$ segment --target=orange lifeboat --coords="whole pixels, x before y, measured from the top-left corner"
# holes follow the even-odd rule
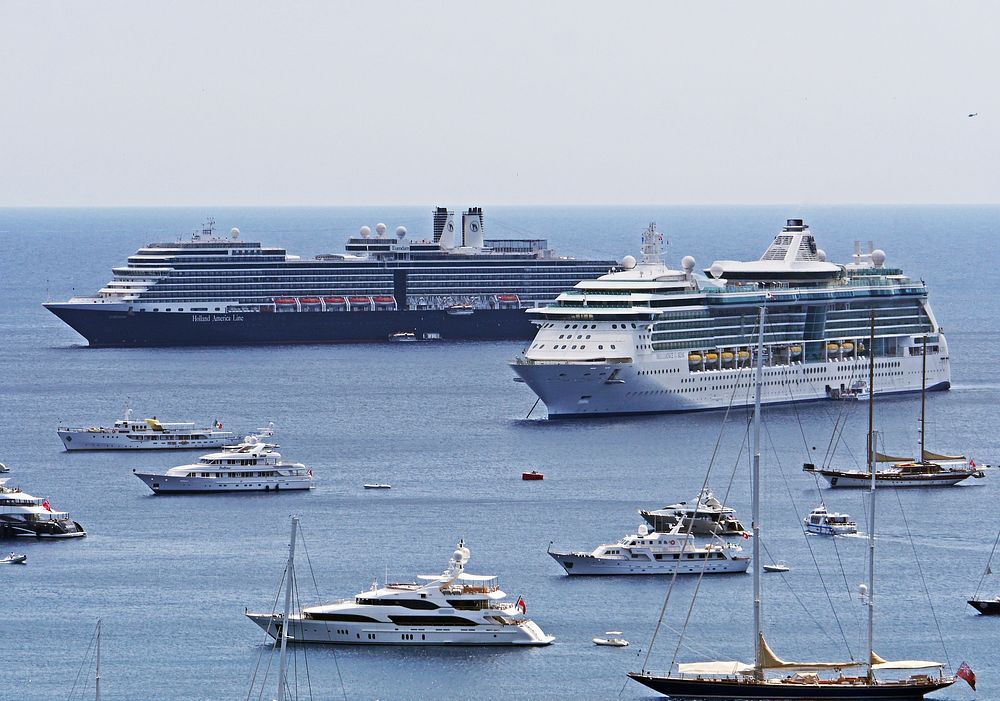
[[[293,298],[277,298],[273,301],[278,305],[282,305],[284,306],[295,305],[297,301]]]
[[[342,297],[324,297],[324,302],[328,305],[343,305],[347,302],[346,298]]]
[[[320,305],[321,301],[319,297],[300,297],[299,300],[301,304]]]

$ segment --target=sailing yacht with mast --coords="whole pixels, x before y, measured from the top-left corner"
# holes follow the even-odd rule
[[[1000,543],[1000,532],[999,530],[996,538],[985,569],[980,579],[975,592],[972,597],[968,600],[969,605],[976,609],[978,612],[984,615],[1000,615],[1000,594],[991,599],[982,598],[979,593],[982,588],[985,578],[993,574],[991,566],[993,558]]]
[[[866,661],[825,662],[793,662],[780,659],[766,642],[762,629],[760,533],[760,418],[765,308],[761,306],[759,319],[753,426],[753,457],[751,473],[752,492],[754,661],[752,665],[736,661],[712,661],[678,664],[676,673],[654,674],[645,670],[627,674],[630,678],[662,694],[681,699],[852,699],[857,700],[898,699],[917,700],[931,692],[954,684],[955,677],[944,675],[942,663],[919,660],[885,661],[873,649],[874,638],[875,472],[872,460],[870,474],[868,545],[868,584],[858,587],[868,611],[867,656]],[[906,679],[880,680],[875,673],[882,670],[922,670],[937,669],[937,674],[914,674]],[[845,676],[844,669],[865,668],[865,675]],[[874,454],[875,434],[869,430],[870,461]],[[817,672],[838,672],[835,678],[820,677]],[[769,677],[767,672],[785,672],[782,677]],[[869,416],[873,413],[873,395],[869,396]],[[870,360],[869,375],[871,380],[875,369]],[[873,314],[871,321],[873,337],[875,323]]]
[[[923,336],[922,353],[923,357],[921,399],[919,460],[891,456],[875,451],[873,462],[869,457],[869,463],[894,463],[890,468],[875,471],[875,478],[881,486],[895,487],[952,486],[970,478],[983,478],[985,473],[963,455],[944,455],[925,450],[926,421],[926,391],[927,337]],[[823,477],[832,488],[866,487],[871,477],[869,471],[817,468],[813,463],[804,463],[803,470]],[[874,386],[874,375],[870,372],[869,386]]]

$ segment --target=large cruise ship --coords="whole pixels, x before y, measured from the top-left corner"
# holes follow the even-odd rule
[[[534,330],[524,310],[552,302],[561,291],[581,281],[607,272],[617,264],[613,261],[580,260],[556,256],[544,239],[486,239],[482,209],[473,207],[462,214],[461,240],[457,240],[452,211],[436,208],[431,239],[411,240],[402,226],[389,235],[384,224],[363,228],[346,243],[346,252],[301,259],[284,250],[241,239],[239,229],[232,229],[228,237],[217,235],[213,220],[187,240],[149,244],[128,258],[127,264],[113,269],[114,278],[94,296],[43,305],[87,339],[91,346],[222,345],[378,341],[403,333],[420,338],[465,339],[530,339]]]
[[[922,344],[927,337],[927,389],[943,390],[951,387],[947,342],[929,304],[925,284],[886,264],[886,254],[870,245],[865,253],[857,242],[852,263],[829,263],[804,221],[790,218],[758,261],[716,261],[702,274],[694,273],[695,259],[685,255],[678,271],[663,262],[663,238],[652,224],[643,236],[641,261],[626,256],[622,269],[579,284],[558,296],[553,305],[528,311],[539,331],[528,348],[511,366],[545,403],[550,418],[680,412],[750,405],[753,401],[752,356],[754,352],[758,307],[767,305],[763,402],[778,403],[844,397],[867,390],[867,356],[871,350],[876,356],[877,394],[918,391],[921,387]],[[866,349],[872,309],[876,316],[875,349]]]

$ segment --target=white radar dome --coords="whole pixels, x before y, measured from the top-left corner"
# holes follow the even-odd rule
[[[626,255],[621,261],[621,266],[626,269],[633,269],[636,265],[637,262],[635,257],[631,255]]]
[[[395,233],[398,239],[402,239],[406,236],[407,232],[406,228],[403,226],[398,226],[395,231]]]
[[[383,223],[379,223],[375,225],[375,230],[378,236],[383,237],[387,229],[386,225]]]
[[[877,249],[872,252],[871,257],[873,263],[876,267],[880,267],[885,263],[886,255],[884,251],[880,249]]]
[[[827,259],[827,255],[825,251],[821,249],[817,249],[816,255],[818,260],[824,263]]]
[[[694,257],[688,255],[683,258],[681,262],[682,266],[685,271],[690,272],[694,269],[696,262]]]
[[[230,232],[233,239],[237,239],[239,237],[240,233],[239,229],[235,227],[233,227]]]
[[[368,226],[362,226],[360,229],[360,235],[364,238],[366,238],[370,236],[371,232],[371,228]]]
[[[721,277],[724,271],[723,267],[720,263],[716,262],[710,267],[709,271],[712,276],[717,279]]]

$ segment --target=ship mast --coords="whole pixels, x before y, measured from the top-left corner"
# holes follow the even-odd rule
[[[927,342],[927,336],[925,332],[923,339],[922,350],[922,373],[921,396],[920,436],[920,450],[918,459],[920,463],[924,463],[925,437],[925,433],[926,386]]]
[[[868,519],[868,571],[867,604],[868,610],[867,633],[867,657],[868,671],[867,676],[869,683],[874,683],[874,634],[873,630],[874,618],[874,577],[875,555],[875,501],[876,479],[876,434],[873,429],[874,403],[874,368],[875,312],[872,308],[870,320],[869,355],[869,420],[868,433],[870,484]]]
[[[286,577],[286,586],[284,610],[281,633],[277,701],[284,701],[286,665],[288,633],[292,592],[294,580],[294,557],[296,537],[299,521],[299,516],[293,516]]]
[[[100,667],[101,639],[101,619],[98,618],[96,636],[96,659],[95,682],[95,697],[96,701],[101,701],[101,689],[100,685],[101,679]]]
[[[762,655],[761,585],[760,542],[760,425],[761,395],[764,349],[764,326],[766,314],[766,309],[763,304],[760,308],[759,318],[753,423],[753,458],[751,474],[752,488],[752,524],[753,546],[752,562],[753,570],[753,584],[754,648],[755,652],[754,669],[755,678],[759,680],[763,679]]]

